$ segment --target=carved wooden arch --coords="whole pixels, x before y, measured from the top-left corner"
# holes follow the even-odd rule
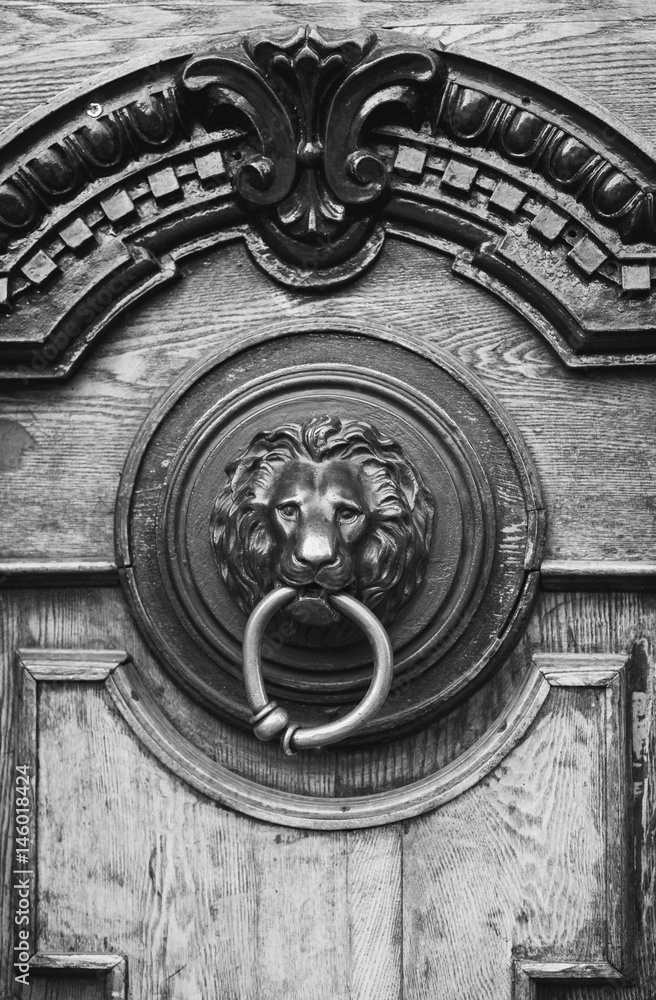
[[[68,94],[4,133],[0,184],[0,374],[3,379],[35,380],[67,377],[111,320],[150,290],[177,277],[179,260],[222,242],[244,239],[255,261],[277,281],[310,291],[351,280],[374,262],[387,236],[420,242],[454,258],[453,272],[489,289],[526,317],[571,367],[655,363],[656,351],[651,279],[656,253],[654,206],[654,153],[646,143],[590,104],[457,50],[445,51],[393,33],[300,28],[292,34],[222,40],[201,56],[178,50],[154,65],[139,65]]]

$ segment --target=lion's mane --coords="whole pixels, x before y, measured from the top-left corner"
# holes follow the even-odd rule
[[[276,550],[267,506],[257,501],[257,491],[267,488],[288,461],[303,459],[320,462],[334,458],[356,463],[367,477],[374,500],[367,533],[354,550],[351,581],[345,589],[369,607],[384,622],[391,620],[415,593],[427,568],[434,513],[433,498],[397,442],[382,436],[374,426],[361,421],[343,421],[335,417],[322,416],[308,419],[302,425],[290,424],[256,434],[242,455],[226,467],[228,481],[218,496],[211,519],[211,537],[219,571],[228,591],[247,615],[262,597],[281,582],[276,573]]]

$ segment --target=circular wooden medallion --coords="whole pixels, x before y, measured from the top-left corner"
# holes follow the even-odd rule
[[[280,429],[312,427],[321,422],[334,428],[370,428],[405,460],[426,493],[432,523],[423,527],[428,557],[396,606],[388,610],[386,624],[394,652],[394,683],[386,706],[359,734],[363,742],[419,727],[459,698],[507,653],[534,592],[526,581],[540,554],[536,511],[541,508],[534,474],[518,435],[489,393],[453,360],[422,345],[402,342],[377,330],[309,329],[270,331],[191,371],[156,407],[134,443],[121,483],[117,528],[118,554],[133,611],[161,661],[179,683],[209,710],[243,727],[250,717],[241,675],[242,641],[247,614],[218,559],[213,523],[218,496],[225,491],[229,469],[260,440],[274,440]],[[314,725],[329,720],[361,697],[371,678],[371,650],[364,638],[329,625],[317,631],[288,616],[273,620],[264,649],[263,673],[271,696]],[[239,555],[257,567],[259,535],[239,524]]]

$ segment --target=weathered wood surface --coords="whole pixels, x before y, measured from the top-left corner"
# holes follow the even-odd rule
[[[1,3],[0,126],[6,126],[65,87],[185,39],[194,47],[208,36],[272,23],[283,27],[307,20],[338,26],[360,24],[412,27],[449,43],[463,42],[479,52],[580,89],[650,138],[656,124],[656,10],[648,0],[535,0],[467,0],[441,3],[381,2],[288,3]],[[430,283],[415,260],[399,280],[417,306],[417,317],[404,315],[394,288],[377,288],[379,314],[430,334],[467,361],[515,414],[535,455],[551,506],[550,553],[555,558],[653,559],[656,525],[654,516],[653,373],[571,376],[527,327],[491,299],[459,290],[445,266],[432,267]],[[2,474],[10,489],[1,557],[111,558],[111,514],[122,454],[142,416],[182,367],[232,334],[242,312],[231,296],[244,287],[251,265],[243,252],[232,251],[218,260],[225,284],[200,301],[197,292],[215,282],[216,266],[209,258],[168,295],[185,297],[179,315],[170,315],[166,296],[120,326],[90,360],[89,372],[47,399],[52,419],[44,419],[41,393],[16,392],[2,414]],[[359,900],[350,953],[352,984],[367,997],[365,960],[372,938],[390,943],[376,954],[380,977],[373,996],[398,996],[399,917],[381,885],[398,885],[401,871],[394,830],[339,836],[344,853],[335,855],[344,880],[336,889],[333,875],[321,887],[340,948],[345,948],[343,899]],[[58,599],[46,594],[17,596],[19,625],[14,633],[14,599],[5,595],[0,636],[4,674],[0,692],[0,763],[4,787],[10,777],[14,737],[12,649],[21,643],[122,645],[121,625],[112,611],[81,594]],[[542,649],[626,651],[636,635],[654,636],[654,599],[638,595],[548,595],[531,628],[531,641]],[[645,790],[639,808],[640,905],[638,987],[619,993],[623,1000],[653,1000],[656,951],[656,725],[652,713],[643,719]],[[156,843],[154,880],[144,868],[132,885],[114,886],[114,901],[124,892],[149,892],[149,938],[162,950],[171,939],[169,972],[157,971],[163,1000],[174,999],[181,924],[169,919],[160,898],[188,884],[198,863],[191,840],[180,874]],[[406,844],[426,844],[426,863],[445,872],[455,815],[476,823],[479,814],[500,824],[490,788],[479,788],[450,815],[440,812],[419,822],[436,826],[407,830]],[[475,909],[494,848],[483,826],[477,844],[458,826],[467,879],[461,906]],[[287,292],[270,286],[268,299],[254,293],[253,320],[262,323],[269,314],[312,315],[313,303],[292,304]],[[314,836],[274,847],[278,855],[289,847],[299,866],[278,860],[292,879],[323,855]],[[213,807],[212,821],[227,816],[227,837],[214,839],[212,860],[236,858],[236,872],[245,871],[232,817]],[[435,927],[452,934],[435,899],[429,899],[417,859],[414,879],[429,935]],[[9,886],[11,819],[4,794],[0,811],[0,864],[4,885]],[[154,781],[155,764],[140,752],[125,761],[126,787],[114,785],[118,800],[125,804],[138,762],[145,760],[145,782]],[[550,1000],[598,1000],[598,987],[570,990],[541,986],[539,995]],[[352,317],[365,300],[354,287],[335,296],[333,312]],[[517,842],[541,844],[551,821],[531,815],[528,832],[517,832]],[[317,966],[327,971],[325,1000],[346,982],[320,951]],[[172,818],[180,786],[158,786],[156,802]],[[552,908],[548,927],[530,910],[528,926],[558,936],[564,925]],[[220,901],[224,913],[253,915],[238,892]],[[520,819],[513,813],[497,839],[499,864],[508,864],[507,831]],[[0,937],[7,937],[11,919],[11,897],[0,895]],[[595,928],[582,929],[578,909],[572,933],[595,950]],[[492,973],[500,953],[497,949],[478,997],[496,996]],[[429,955],[423,971],[442,996],[439,967]],[[423,972],[407,958],[406,975],[422,996]],[[500,919],[492,907],[487,933],[499,949]],[[187,811],[196,819],[208,804],[186,792]],[[512,802],[514,776],[500,773],[499,785]],[[264,896],[274,927],[285,911]],[[584,732],[587,721],[570,716],[568,733]],[[576,477],[558,482],[558,469],[576,465]],[[586,759],[579,745],[570,762],[557,756],[570,778],[569,763]],[[591,858],[583,859],[582,884],[590,888]],[[101,759],[97,779],[87,772],[89,783],[108,779]],[[463,326],[456,326],[466,294],[468,305]],[[261,832],[247,849],[264,850]],[[294,956],[304,946],[282,938]],[[343,886],[353,866],[357,873],[349,891]],[[47,996],[73,998],[49,985]],[[88,448],[104,436],[104,454]],[[380,921],[374,935],[366,908]],[[529,793],[514,787],[524,809]],[[580,478],[596,464],[596,479]],[[101,712],[100,733],[112,715]],[[117,442],[107,435],[116,422]],[[248,829],[271,830],[253,822]],[[82,800],[74,808],[93,808]]]
[[[653,385],[649,372],[580,376],[566,371],[528,326],[483,293],[450,276],[447,265],[428,252],[390,246],[382,263],[368,276],[328,301],[280,290],[257,272],[242,249],[231,248],[190,266],[183,281],[116,328],[83,372],[65,388],[10,394],[0,411],[0,464],[7,493],[0,558],[112,559],[112,516],[116,483],[130,439],[153,401],[184,367],[237,335],[237,326],[258,327],[269,315],[299,318],[323,312],[353,318],[365,311],[435,340],[458,355],[497,392],[525,433],[549,495],[550,532],[548,558],[649,559],[656,536],[653,477],[654,450]],[[266,24],[288,25],[319,17],[327,24],[399,25],[451,44],[467,44],[482,55],[511,61],[528,73],[538,72],[586,92],[650,136],[656,86],[651,69],[656,41],[656,15],[650,3],[549,3],[500,5],[489,1],[482,5],[462,1],[441,5],[438,18],[432,5],[395,3],[273,4],[118,4],[107,5],[4,3],[3,59],[0,68],[0,123],[5,125],[67,85],[141,55],[152,59],[153,48],[188,40],[191,48],[208,35]],[[393,273],[408,291],[408,302],[399,307],[391,270],[403,254],[407,264]],[[248,319],[239,303],[249,301]]]
[[[316,834],[265,825],[225,812],[217,824],[217,808],[168,776],[134,741],[97,687],[45,684],[40,697],[40,783],[38,861],[41,891],[39,941],[41,949],[92,952],[108,949],[127,955],[134,998],[165,994],[172,1000],[214,993],[247,1000],[259,998],[398,996],[402,981],[406,998],[432,998],[439,984],[443,996],[477,995],[506,1000],[515,944],[516,954],[601,959],[605,948],[604,717],[597,691],[559,692],[535,729],[492,777],[444,808],[408,826],[402,840],[396,827],[345,834]],[[400,948],[386,947],[398,937],[403,926],[403,968]],[[184,816],[184,838],[180,837],[179,816]]]
[[[284,29],[307,21],[342,27],[361,25],[421,29],[448,44],[462,41],[486,54],[513,61],[530,72],[540,72],[578,88],[647,134],[654,123],[656,110],[649,96],[655,86],[652,71],[656,29],[656,14],[649,0],[550,2],[454,0],[439,5],[423,0],[334,0],[328,3],[306,2],[257,3],[231,2],[218,3],[208,2],[130,3],[107,4],[6,2],[2,4],[4,34],[0,72],[0,127],[6,126],[57,92],[102,71],[111,70],[129,59],[173,45],[198,45],[210,36],[271,25]]]
[[[185,267],[185,277],[115,326],[70,383],[63,386],[23,389],[8,393],[0,405],[0,427],[4,449],[2,558],[88,559],[107,560],[113,558],[113,521],[117,484],[130,444],[154,402],[185,368],[273,321],[326,319],[387,324],[450,351],[486,383],[514,418],[536,463],[548,511],[547,555],[556,558],[651,559],[656,541],[654,482],[656,423],[650,418],[656,393],[650,369],[580,374],[567,369],[533,330],[504,306],[451,274],[448,261],[429,250],[389,240],[379,264],[355,283],[331,295],[308,296],[278,287],[256,269],[243,248],[232,245]],[[408,296],[399,298],[399,284]]]
[[[240,817],[207,801],[170,776],[137,742],[115,713],[112,704],[95,684],[70,685],[61,683],[44,686],[40,704],[48,700],[52,707],[49,716],[53,740],[57,741],[57,751],[49,753],[42,748],[41,774],[45,813],[59,816],[62,838],[49,853],[45,851],[43,837],[40,848],[46,868],[41,870],[42,912],[46,913],[50,904],[46,889],[57,868],[66,867],[61,851],[73,850],[75,842],[72,828],[79,826],[84,840],[73,852],[79,857],[75,863],[97,865],[97,878],[103,878],[108,866],[97,860],[107,853],[92,846],[88,823],[95,824],[100,809],[101,824],[107,826],[110,815],[130,816],[141,832],[139,836],[148,839],[141,826],[150,822],[149,816],[154,815],[150,846],[161,852],[154,831],[159,824],[167,840],[169,855],[181,850],[187,859],[178,874],[179,886],[168,891],[182,899],[180,905],[193,908],[193,902],[184,902],[186,880],[197,878],[200,872],[216,870],[219,856],[227,867],[240,864],[239,830],[254,831],[260,839],[251,849],[256,852],[253,864],[264,864],[268,851],[277,858],[272,864],[285,864],[277,855],[290,837],[297,851],[316,849],[322,887],[316,893],[342,893],[339,899],[331,895],[328,902],[332,931],[340,949],[345,947],[342,924],[345,899],[360,900],[352,913],[352,935],[349,953],[353,980],[361,984],[362,996],[368,996],[364,983],[381,990],[383,996],[398,996],[400,925],[397,911],[402,896],[392,887],[397,886],[402,873],[398,842],[413,843],[415,823],[422,832],[415,835],[430,847],[429,854],[417,841],[415,864],[440,865],[448,869],[443,855],[457,830],[460,844],[470,843],[469,852],[476,843],[489,860],[497,850],[500,878],[514,870],[506,855],[511,841],[516,851],[521,851],[526,836],[517,827],[531,798],[540,794],[527,779],[518,776],[553,772],[554,779],[546,789],[540,785],[545,798],[541,806],[535,801],[529,811],[528,829],[544,839],[552,821],[560,829],[558,816],[563,815],[565,827],[584,829],[576,815],[567,820],[565,803],[587,803],[592,811],[592,797],[599,794],[599,774],[589,768],[600,766],[593,752],[600,735],[600,715],[590,702],[583,711],[578,711],[566,700],[566,733],[579,735],[572,745],[564,739],[559,723],[553,732],[547,723],[541,728],[538,743],[545,764],[529,765],[522,756],[522,744],[511,756],[519,768],[506,786],[504,763],[491,779],[435,813],[407,824],[403,838],[399,827],[351,833],[330,834],[298,833]],[[8,627],[3,631],[10,646],[75,647],[107,648],[122,643],[133,650],[138,644],[120,609],[120,594],[115,590],[92,589],[66,592],[27,591],[4,595]],[[646,594],[609,595],[605,594],[544,594],[527,637],[530,647],[541,651],[566,652],[628,652],[636,639],[653,633],[656,620],[656,598]],[[642,927],[648,932],[653,924],[653,886],[656,861],[654,854],[654,745],[656,741],[656,728],[652,722],[646,737],[643,719],[641,725],[642,738],[651,746],[651,756],[643,761],[651,770],[638,825],[645,907]],[[80,936],[70,935],[64,940],[69,923],[58,924],[55,913],[47,921],[54,937],[39,938],[39,950],[120,951],[118,943],[92,928],[91,922],[84,920]],[[81,871],[73,875],[60,869],[60,905],[79,905],[81,913],[88,904],[103,909],[98,901],[93,902],[93,885]],[[123,920],[118,913],[120,893],[145,893],[148,854],[142,873],[125,878],[123,887],[116,879],[110,881],[106,917],[119,926]],[[480,794],[485,797],[484,815],[486,823],[496,816],[498,839],[486,836],[482,825],[476,839],[468,830],[479,805],[472,805],[469,796]],[[82,781],[81,793],[72,794],[60,784],[58,795],[46,796],[45,789],[56,776],[47,777],[47,769],[61,767],[70,771],[70,782]],[[130,852],[133,838],[121,832],[111,835],[113,847],[107,849],[113,864]],[[339,852],[329,854],[349,885],[348,894],[343,882],[336,883],[329,878],[328,847],[320,849],[315,845],[334,842],[342,845]],[[227,933],[237,935],[240,918],[253,920],[255,901],[232,900],[237,928]],[[377,941],[381,941],[375,964],[381,978],[373,983],[366,978],[366,956]],[[11,684],[6,691],[4,733],[16,731],[11,712],[13,701]],[[165,916],[148,918],[155,921],[151,939],[160,941],[157,954],[161,958],[165,928]],[[531,884],[546,895],[551,891],[551,882],[540,883],[540,861],[536,853]],[[203,813],[205,834],[191,835],[187,820],[199,810]],[[112,763],[113,739],[108,733],[120,734],[122,763],[118,773]],[[442,896],[443,882],[438,881],[436,895],[425,901],[427,912],[432,913],[447,897]],[[334,995],[348,997],[348,992],[340,993],[344,982],[331,965],[326,974],[330,983],[337,984]],[[169,929],[177,943],[171,952],[174,957],[185,927],[184,915]],[[174,845],[174,830],[180,816],[184,816],[185,835],[179,848]],[[298,905],[290,900],[287,909],[281,904],[272,921],[283,920]],[[11,915],[10,901],[6,899],[3,914],[3,931],[8,935]],[[412,884],[429,893],[429,879],[415,873]],[[134,900],[124,911],[134,920],[140,919],[141,910]],[[504,788],[521,815],[508,808],[508,801],[499,799],[499,787]],[[414,982],[419,974],[412,963],[406,966],[406,983]],[[449,738],[455,741],[469,738],[467,728],[450,732]],[[572,793],[572,783],[578,782],[577,775],[594,783]],[[560,909],[552,915],[547,907],[540,920],[554,920],[559,927]],[[315,856],[310,850],[310,861],[307,855],[297,857],[299,865],[313,866]],[[9,884],[10,856],[5,855],[1,869],[7,874],[5,884]],[[70,767],[61,763],[61,746],[71,755]],[[480,892],[487,893],[486,882],[493,876],[482,873],[480,880]],[[213,850],[211,863],[205,862],[196,851]],[[55,736],[55,728],[66,722],[68,735]],[[560,779],[569,790],[567,800],[560,799]],[[646,976],[654,957],[650,951],[650,958],[643,961],[643,975]],[[646,992],[630,994],[630,1000],[645,1000],[650,995]],[[81,901],[67,903],[64,896],[77,896],[77,886],[81,894]],[[173,957],[163,978],[175,971],[177,958]],[[473,874],[478,863],[476,854],[467,862]],[[461,906],[474,908],[474,897],[467,896]],[[7,823],[7,836],[0,845],[4,851],[10,842]],[[168,879],[175,882],[170,855]],[[495,952],[495,962],[501,962],[506,952]],[[521,940],[536,940],[542,924],[537,923],[534,937]],[[513,881],[514,888],[506,889],[507,893],[519,892],[518,883]],[[576,859],[580,848],[575,842],[571,848]],[[469,893],[477,892],[475,884],[467,882]],[[298,881],[298,872],[292,868],[289,877]],[[593,700],[598,696],[586,691],[582,696]],[[390,886],[390,895],[379,895],[385,886]],[[305,909],[318,920],[311,903]],[[464,723],[466,727],[477,724],[471,717]],[[580,933],[595,934],[593,925]],[[267,841],[265,833],[274,830],[273,839]],[[157,810],[163,810],[168,818],[165,823]],[[235,840],[233,847],[227,846],[226,838]],[[85,692],[92,694],[91,702],[87,704]],[[416,954],[404,948],[407,963],[409,955]],[[450,878],[457,883],[457,873],[451,872]],[[99,785],[107,782],[107,790],[102,792]],[[648,936],[643,947],[652,948]],[[403,898],[407,906],[408,894],[404,888]],[[323,883],[327,880],[333,888],[328,890]],[[583,881],[589,878],[584,865]],[[572,692],[562,692],[567,700]],[[87,928],[93,937],[85,938]],[[438,974],[440,966],[436,964],[434,974]],[[135,797],[126,805],[126,797]],[[63,692],[64,702],[57,702]],[[244,975],[243,969],[234,975]],[[450,911],[453,901],[444,912]],[[281,841],[274,841],[279,833]],[[562,843],[557,850],[565,850]],[[138,992],[134,1000],[141,1000]],[[526,788],[520,785],[526,779]]]
[[[12,943],[14,926],[13,895],[8,889],[12,885],[14,822],[14,768],[18,727],[14,665],[15,623],[13,619],[13,610],[8,601],[0,599],[0,655],[1,659],[0,712],[0,883],[4,888],[0,892],[0,953],[3,957],[0,969],[4,970],[0,976],[0,996],[9,995],[12,973],[6,959]]]
[[[41,803],[40,826],[44,832],[38,861],[48,899],[41,908],[40,933],[49,950],[103,951],[114,940],[120,953],[135,957],[130,963],[131,988],[135,997],[166,996],[170,998],[218,994],[243,998],[325,996],[349,996],[351,973],[362,976],[362,954],[379,950],[377,996],[398,996],[398,965],[390,966],[395,953],[385,947],[393,937],[390,922],[398,921],[393,876],[399,865],[399,835],[393,826],[377,835],[315,835],[263,825],[217,809],[176,781],[170,782],[149,755],[133,744],[122,722],[116,718],[101,691],[57,687],[46,694],[41,714],[42,780],[48,788],[53,751],[47,730],[58,728],[57,744],[67,746],[62,764],[72,783]],[[78,832],[77,861],[70,868],[54,845],[68,839],[71,819]],[[87,914],[86,927],[76,931],[62,909],[74,894],[77,909]],[[114,833],[100,846],[97,821],[109,831],[112,815],[119,821]],[[351,899],[356,899],[361,923],[351,927]],[[377,869],[371,858],[381,853],[384,869]],[[369,949],[371,930],[376,932],[375,949]],[[57,868],[59,886],[49,879]],[[64,694],[64,703],[55,704],[58,692]],[[183,839],[178,821],[185,815]],[[135,942],[145,961],[136,958]],[[71,895],[71,882],[80,888]]]
[[[31,976],[29,989],[24,991],[29,1000],[97,1000],[127,1000],[127,976],[125,959],[117,955],[91,955],[63,953],[57,954],[36,953],[30,961]]]
[[[442,810],[414,822],[404,841],[404,946],[407,998],[426,1000],[444,990],[445,996],[507,999],[511,994],[511,955],[594,959],[603,956],[604,871],[593,818],[603,815],[603,774],[599,771],[600,713],[590,702],[600,695],[589,692],[556,696],[527,739],[489,779]]]
[[[41,640],[31,626],[17,644],[77,648],[80,644],[101,647],[121,642],[133,661],[144,686],[155,694],[158,707],[203,754],[242,777],[283,792],[325,797],[363,795],[390,790],[437,773],[484,735],[513,697],[530,664],[532,653],[547,650],[628,654],[636,638],[649,631],[656,598],[628,596],[616,606],[622,608],[621,624],[615,620],[615,605],[605,619],[602,600],[594,602],[596,641],[584,633],[577,641],[573,633],[589,619],[589,604],[573,596],[563,608],[567,625],[558,620],[560,609],[554,597],[543,597],[535,617],[519,647],[489,684],[438,722],[416,734],[363,747],[327,749],[320,755],[299,755],[282,762],[247,732],[238,732],[191,701],[157,665],[127,613],[118,591],[98,591],[51,594],[44,591],[38,600],[39,612],[60,622],[61,629],[77,613],[81,639],[75,639],[74,620],[70,624],[71,640]],[[577,607],[577,619],[567,617],[567,607]],[[570,643],[563,645],[559,635],[566,629]],[[18,600],[24,608],[31,595],[27,592]]]
[[[91,973],[83,975],[76,974],[68,975],[44,972],[32,976],[29,991],[26,991],[25,1000],[105,1000],[106,994],[102,979]]]
[[[633,760],[641,759],[642,765],[639,772],[642,780],[636,788],[637,811],[635,825],[637,835],[636,846],[636,906],[637,914],[635,967],[632,986],[612,988],[612,996],[620,1000],[653,1000],[656,987],[656,712],[656,678],[653,672],[647,681],[647,697],[648,713],[644,720],[647,725],[641,726],[642,738],[638,737],[638,751]],[[594,987],[543,984],[540,989],[539,1000],[596,1000],[607,993]]]

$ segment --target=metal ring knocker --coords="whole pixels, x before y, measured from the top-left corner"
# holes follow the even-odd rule
[[[299,723],[290,722],[288,712],[268,697],[262,676],[261,649],[265,629],[273,614],[297,598],[297,591],[291,587],[282,587],[267,594],[257,605],[248,619],[243,640],[243,662],[244,680],[247,696],[253,715],[250,720],[257,738],[268,742],[280,736],[282,748],[290,756],[303,749],[317,748],[340,741],[354,734],[379,711],[387,698],[393,678],[393,654],[390,641],[382,624],[364,604],[348,594],[330,594],[327,599],[331,605],[362,628],[372,647],[374,664],[372,681],[363,699],[352,711],[331,723],[305,728]]]

